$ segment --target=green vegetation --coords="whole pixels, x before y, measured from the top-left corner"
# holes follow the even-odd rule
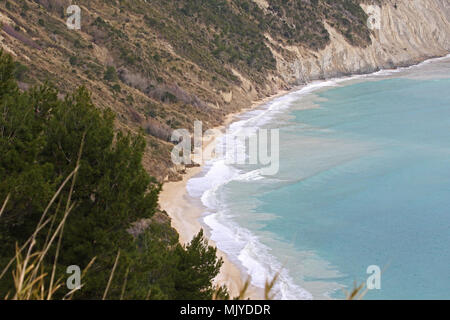
[[[154,0],[151,5],[140,3],[136,1],[124,1],[124,6],[133,11],[143,13],[146,24],[173,45],[179,54],[206,69],[222,76],[229,80],[235,80],[230,70],[231,66],[256,81],[265,81],[264,72],[276,69],[276,62],[267,44],[266,34],[282,43],[301,46],[315,50],[323,49],[331,40],[323,22],[329,23],[345,36],[351,44],[364,47],[370,43],[370,31],[366,26],[367,16],[359,5],[360,0],[350,0],[340,1],[328,0],[298,1],[270,0],[268,9],[262,10],[253,0],[210,0],[172,1]]]
[[[129,128],[135,132],[143,131],[147,146],[144,156],[147,170],[160,182],[167,177],[176,178],[170,158],[171,145],[167,143],[171,129],[184,128],[191,130],[195,119],[202,121],[206,129],[219,125],[227,114],[248,105],[251,99],[268,95],[276,87],[288,87],[302,80],[285,78],[285,72],[277,69],[277,59],[287,67],[298,58],[290,46],[297,47],[302,56],[312,56],[331,42],[327,24],[339,32],[354,46],[363,47],[369,45],[371,32],[366,25],[367,17],[359,3],[380,3],[385,0],[270,0],[267,7],[254,0],[154,0],[150,1],[136,0],[106,1],[80,0],[76,3],[82,10],[81,30],[76,31],[68,29],[65,24],[67,17],[65,13],[69,2],[65,0],[38,0],[0,1],[0,7],[5,17],[2,30],[8,34],[4,39],[4,45],[15,53],[20,63],[27,68],[18,71],[16,77],[21,88],[50,81],[56,85],[60,94],[70,96],[78,87],[86,86],[99,109],[112,108],[116,114],[117,124],[123,128]],[[156,106],[147,111],[148,105]]]
[[[105,72],[104,76],[104,80],[106,80],[112,82],[116,82],[118,79],[117,73],[115,68],[112,66],[108,66]]]
[[[108,286],[108,298],[117,299],[122,296],[126,299],[210,299],[215,291],[212,281],[219,271],[222,261],[216,258],[216,249],[208,246],[201,231],[192,241],[190,245],[183,247],[178,243],[178,236],[172,228],[166,215],[156,210],[160,185],[146,173],[141,162],[145,146],[145,140],[140,136],[114,131],[114,116],[110,110],[99,111],[92,103],[89,92],[83,86],[62,100],[58,100],[58,91],[47,84],[22,93],[17,86],[15,76],[15,64],[10,56],[0,51],[0,175],[0,202],[4,207],[0,215],[0,273],[16,253],[16,245],[21,246],[33,235],[45,212],[48,222],[36,236],[36,247],[41,248],[49,241],[48,235],[53,233],[63,221],[64,229],[59,232],[61,238],[60,249],[50,248],[42,265],[42,274],[51,274],[51,267],[56,260],[56,278],[66,277],[66,267],[76,264],[85,270],[95,256],[95,261],[87,272],[83,289],[75,293],[74,298],[100,299]],[[15,283],[10,276],[3,276],[0,280],[0,298],[14,291]],[[63,288],[54,294],[55,299],[64,296],[68,290]],[[119,257],[110,286],[108,282],[117,257]],[[10,275],[11,269],[17,268],[20,259],[16,261],[5,274]],[[75,172],[72,184],[63,182]]]
[[[26,75],[28,71],[28,67],[16,61],[15,64],[15,69],[14,73],[15,77],[18,81],[25,81],[26,79]]]

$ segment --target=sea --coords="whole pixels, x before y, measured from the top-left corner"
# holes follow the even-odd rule
[[[249,276],[253,285],[262,288],[275,277],[274,299],[344,299],[356,286],[363,285],[363,299],[450,299],[450,56],[429,60],[412,67],[381,71],[371,74],[313,82],[237,117],[217,143],[217,156],[205,164],[201,173],[187,182],[189,196],[204,208],[201,222],[208,235],[229,258]],[[227,162],[227,154],[248,145],[226,143],[243,131],[257,133],[262,129],[278,131],[279,168],[276,173],[264,174],[263,165]]]

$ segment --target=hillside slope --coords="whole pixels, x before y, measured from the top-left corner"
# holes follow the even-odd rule
[[[430,57],[445,55],[450,51],[450,7],[447,0],[303,0],[299,1],[265,0],[193,0],[189,1],[139,0],[106,1],[98,0],[81,0],[76,2],[82,8],[81,31],[69,30],[66,26],[66,8],[73,2],[68,0],[2,0],[0,4],[2,30],[0,36],[1,46],[20,62],[15,76],[23,89],[47,81],[56,85],[61,92],[66,93],[83,84],[91,91],[94,103],[102,108],[111,108],[118,114],[116,126],[121,129],[144,132],[148,143],[144,164],[147,170],[161,181],[178,178],[178,174],[170,162],[170,132],[177,128],[191,129],[195,119],[204,121],[204,129],[220,124],[226,114],[239,110],[254,101],[288,88],[313,80],[415,63]],[[369,5],[381,5],[381,29],[370,30],[367,25]]]

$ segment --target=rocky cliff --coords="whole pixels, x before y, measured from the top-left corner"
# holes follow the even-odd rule
[[[450,2],[446,0],[385,0],[381,6],[364,4],[360,5],[369,16],[368,24],[372,23],[371,45],[363,48],[350,45],[343,36],[326,23],[326,27],[332,39],[325,49],[316,52],[295,46],[284,47],[291,55],[284,56],[280,54],[274,53],[277,58],[277,69],[284,82],[291,84],[304,83],[314,79],[328,78],[357,73],[368,73],[383,69],[411,65],[432,57],[447,55],[450,50]],[[273,42],[269,35],[267,40]]]
[[[289,88],[314,80],[356,73],[367,73],[382,68],[409,65],[432,57],[446,55],[450,50],[450,6],[448,0],[303,0],[295,1],[273,0],[123,0],[119,1],[79,0],[77,4],[81,10],[81,30],[70,30],[66,25],[70,0],[0,0],[1,47],[12,54],[18,62],[16,76],[23,90],[47,81],[54,83],[63,95],[82,85],[91,91],[94,102],[100,108],[112,108],[117,115],[117,129],[144,133],[148,145],[144,164],[148,171],[160,180],[179,178],[178,174],[172,165],[169,154],[172,147],[170,136],[173,129],[183,128],[192,131],[194,120],[203,120],[204,129],[219,125],[227,114],[248,106],[252,102]]]

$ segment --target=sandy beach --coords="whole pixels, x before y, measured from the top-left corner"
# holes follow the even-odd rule
[[[160,193],[159,200],[161,208],[167,212],[172,221],[172,226],[176,229],[179,234],[181,243],[185,244],[191,241],[194,236],[203,228],[200,220],[205,208],[194,202],[192,198],[188,195],[186,187],[188,180],[201,173],[202,169],[202,164],[200,167],[186,168],[186,173],[181,181],[164,183],[162,192]],[[224,262],[219,275],[215,279],[217,285],[225,285],[228,289],[232,297],[238,296],[241,289],[249,278],[247,274],[229,260],[226,254],[218,249],[218,256],[222,258]],[[210,159],[209,155],[213,156],[217,138],[223,135],[228,125],[234,120],[237,115],[247,112],[264,104],[277,97],[287,94],[289,91],[284,90],[274,95],[255,102],[248,108],[246,108],[237,113],[229,114],[225,120],[223,125],[213,129],[214,134],[206,138],[203,142],[203,146],[204,162]],[[263,288],[258,288],[251,285],[247,291],[246,298],[256,300],[264,298]],[[215,246],[215,243],[209,239],[210,245]]]

